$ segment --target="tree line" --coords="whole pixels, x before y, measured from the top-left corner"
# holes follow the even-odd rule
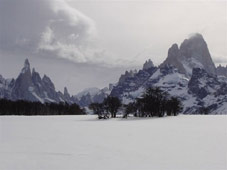
[[[158,87],[151,87],[146,90],[142,97],[138,98],[133,102],[130,103],[126,105],[123,105],[120,100],[116,97],[113,97],[109,96],[105,99],[104,99],[103,103],[92,103],[89,107],[92,111],[93,109],[94,114],[97,114],[99,119],[115,118],[118,111],[121,110],[123,118],[126,118],[131,114],[136,117],[151,117],[155,116],[158,117],[162,117],[166,115],[169,116],[175,116],[179,114],[182,110],[183,108],[181,101],[177,98],[169,95],[167,92],[163,91]]]
[[[0,115],[29,115],[27,116],[34,115],[84,115],[85,113],[84,109],[81,109],[78,104],[73,104],[69,105],[68,103],[45,103],[25,101],[24,100],[12,101],[4,99],[0,99]]]

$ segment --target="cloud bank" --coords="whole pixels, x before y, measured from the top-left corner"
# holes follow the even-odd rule
[[[97,35],[94,21],[69,5],[66,1],[60,0],[0,0],[0,49],[6,51],[20,53],[30,55],[54,57],[66,59],[79,63],[84,62],[93,62],[96,57],[98,61],[99,56],[102,56],[102,51],[95,47],[96,35]]]

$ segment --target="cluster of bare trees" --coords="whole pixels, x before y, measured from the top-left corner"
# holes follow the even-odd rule
[[[142,97],[138,98],[133,102],[126,105],[122,105],[120,100],[116,97],[112,97],[110,96],[105,99],[103,103],[92,103],[89,107],[92,111],[93,109],[94,114],[97,114],[99,119],[105,118],[103,119],[110,118],[110,117],[115,118],[117,113],[119,109],[123,110],[123,118],[127,118],[127,117],[130,113],[136,117],[151,117],[155,116],[160,117],[166,116],[164,115],[170,116],[174,115],[175,116],[179,114],[182,110],[183,109],[181,101],[177,98],[175,97],[171,97],[168,93],[163,91],[158,87],[153,87],[155,88],[148,88],[144,94],[143,93]]]
[[[94,114],[97,114],[99,119],[105,119],[110,118],[111,115],[112,118],[116,118],[116,115],[119,109],[122,105],[120,100],[116,97],[114,97],[108,96],[108,97],[104,99],[103,103],[94,103],[90,104],[89,108],[92,110],[93,110]]]
[[[135,102],[127,104],[124,117],[127,117],[128,114],[132,114],[137,117],[151,117],[155,116],[160,117],[166,116],[164,115],[170,116],[174,115],[175,116],[179,114],[182,110],[183,109],[181,101],[177,98],[175,97],[171,97],[168,93],[163,91],[158,87],[153,87],[155,88],[148,88],[141,98],[137,98]]]

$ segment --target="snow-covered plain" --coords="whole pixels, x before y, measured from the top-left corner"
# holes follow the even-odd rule
[[[124,120],[120,118],[107,120],[97,120],[95,116],[36,116],[32,117],[20,116],[4,116],[0,117],[0,170],[7,170],[91,170],[107,170],[114,169],[141,170],[145,169],[150,170],[227,170],[227,115],[221,115],[204,116],[198,115],[182,115],[174,117],[139,119],[130,119]]]

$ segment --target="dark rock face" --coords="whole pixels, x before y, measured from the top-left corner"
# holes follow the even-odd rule
[[[143,66],[143,70],[146,70],[151,68],[155,66],[154,65],[153,63],[149,58],[149,60],[145,62]]]
[[[197,96],[201,99],[203,99],[205,97],[210,93],[209,89],[215,89],[217,85],[218,86],[221,84],[219,83],[217,78],[208,74],[205,70],[198,68],[194,68],[192,74],[192,76],[188,84],[189,92]]]
[[[194,70],[193,68],[193,73],[191,79],[188,84],[188,92],[194,96],[198,102],[196,107],[207,107],[210,112],[213,112],[217,114],[226,114],[227,112],[220,108],[225,108],[225,107],[227,103],[227,84],[224,82],[220,82],[216,76],[212,76],[205,71],[204,69],[196,68]],[[218,111],[218,112],[215,111],[219,110]]]
[[[227,95],[227,84],[226,83],[222,83],[220,87],[215,94],[217,96],[223,95],[223,96]]]
[[[26,58],[24,65],[24,66],[21,71],[21,72],[15,82],[14,86],[12,90],[12,99],[15,100],[26,100],[24,99],[31,101],[36,101],[36,97],[34,97],[31,93],[32,89],[33,91],[32,73],[31,75],[30,64],[29,62]]]
[[[178,48],[177,44],[171,45],[173,46],[169,49],[167,58],[160,66],[162,67],[166,65],[171,65],[175,67],[179,70],[179,72],[191,77],[193,68],[201,68],[205,70],[209,74],[215,76],[217,75],[215,66],[210,55],[207,45],[201,34],[194,34],[194,35],[189,38],[190,39],[185,39],[181,45],[180,44],[180,48]]]
[[[178,68],[179,72],[185,74],[186,72],[185,68],[184,67],[182,62],[181,61],[181,54],[180,49],[179,49],[177,44],[174,44],[170,47],[172,48],[169,48],[168,52],[168,56],[166,60],[159,66],[162,67],[169,66],[173,66],[177,68]]]

